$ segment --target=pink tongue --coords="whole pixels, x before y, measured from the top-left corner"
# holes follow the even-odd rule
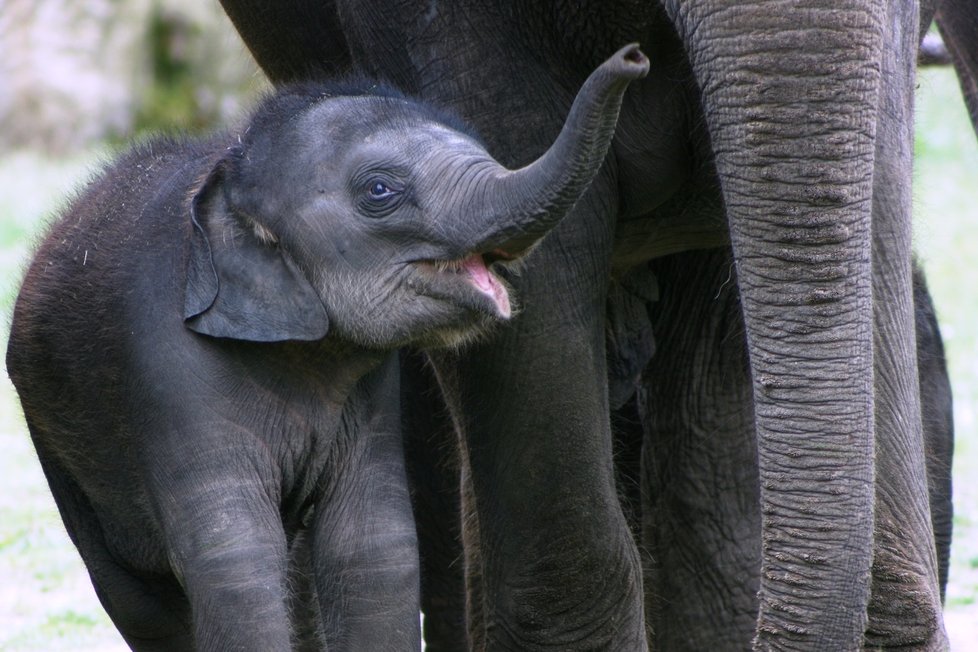
[[[469,280],[474,287],[494,301],[501,316],[508,319],[511,315],[511,308],[507,291],[490,273],[485,265],[481,255],[475,253],[462,261],[463,268],[468,275]]]

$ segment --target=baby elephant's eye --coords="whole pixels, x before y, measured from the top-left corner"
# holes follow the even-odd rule
[[[361,212],[367,216],[375,218],[386,217],[394,213],[402,203],[405,195],[405,189],[395,181],[383,176],[368,179],[361,187],[360,198],[357,203]]]
[[[398,194],[398,191],[392,188],[386,183],[380,180],[372,181],[367,192],[372,200],[383,200],[388,199]]]

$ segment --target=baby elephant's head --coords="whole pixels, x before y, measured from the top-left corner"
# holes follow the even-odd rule
[[[556,142],[539,160],[515,172],[503,167],[466,131],[425,106],[392,93],[310,85],[284,89],[260,106],[244,133],[199,186],[192,201],[193,232],[187,278],[185,316],[189,328],[208,335],[256,341],[317,340],[330,334],[372,348],[392,348],[408,343],[427,345],[455,343],[511,315],[510,290],[491,268],[517,259],[553,228],[581,196],[602,163],[613,133],[622,95],[629,82],[646,74],[648,62],[635,46],[629,46],[600,66],[585,83]]]

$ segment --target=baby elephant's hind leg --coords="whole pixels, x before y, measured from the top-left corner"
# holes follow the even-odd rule
[[[128,645],[138,652],[148,652],[195,649],[188,602],[176,578],[171,575],[152,575],[124,567],[110,552],[101,525],[90,503],[78,485],[64,472],[54,472],[50,465],[42,462],[52,491],[70,537],[77,547],[88,571],[99,600]]]

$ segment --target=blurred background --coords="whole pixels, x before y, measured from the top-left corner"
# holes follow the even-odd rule
[[[0,151],[23,148],[61,155],[104,142],[115,143],[141,131],[165,129],[203,129],[237,114],[243,102],[264,83],[216,1],[170,0],[1,0],[0,5]]]
[[[130,141],[149,132],[206,130],[240,117],[267,85],[215,0],[0,0],[0,351],[5,351],[10,312],[31,247],[58,209],[99,164]],[[916,155],[914,184],[916,249],[927,273],[941,323],[954,390],[957,437],[954,468],[956,516],[946,617],[954,651],[978,650],[978,149],[953,72],[948,66],[923,69],[918,78]],[[0,650],[67,650],[114,651],[127,649],[100,607],[78,556],[65,533],[32,449],[6,370],[0,376]]]

